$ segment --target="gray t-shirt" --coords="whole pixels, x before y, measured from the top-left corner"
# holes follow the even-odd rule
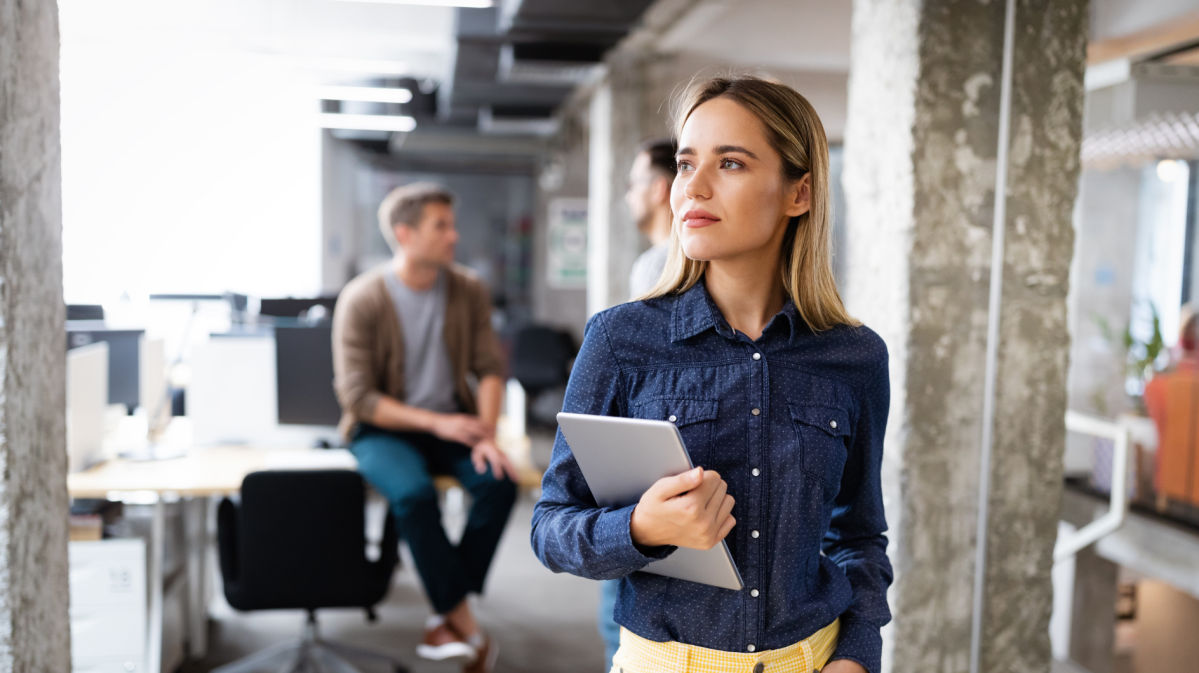
[[[404,369],[405,403],[411,406],[442,413],[456,413],[460,411],[456,398],[453,372],[444,338],[447,295],[445,272],[441,273],[433,287],[425,291],[412,290],[397,278],[393,271],[386,274],[387,286],[397,311],[403,336],[405,356]]]
[[[641,254],[634,262],[630,276],[630,297],[635,298],[647,292],[654,287],[662,274],[667,260],[669,249],[669,240],[650,248]]]

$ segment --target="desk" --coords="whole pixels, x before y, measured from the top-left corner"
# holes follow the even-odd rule
[[[185,628],[192,656],[203,657],[207,650],[207,605],[210,589],[206,552],[211,538],[212,498],[237,493],[245,476],[256,471],[274,469],[356,469],[356,462],[347,450],[299,449],[241,447],[195,448],[178,458],[152,461],[111,460],[83,472],[68,475],[68,488],[71,498],[96,498],[153,506],[153,515],[148,550],[148,624],[145,672],[158,673],[162,668],[163,648],[164,568],[166,503],[182,501],[187,541],[186,567],[181,578],[187,582],[188,612]],[[530,463],[527,437],[501,439],[499,444],[518,469],[521,488],[540,487],[540,474]],[[436,477],[437,487],[441,490],[457,487],[457,481],[450,477]]]

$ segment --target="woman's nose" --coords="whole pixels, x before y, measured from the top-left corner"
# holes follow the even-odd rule
[[[711,194],[711,185],[706,171],[701,167],[694,171],[684,185],[684,195],[688,198],[710,198]]]

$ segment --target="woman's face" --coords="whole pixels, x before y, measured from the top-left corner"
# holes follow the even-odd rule
[[[780,157],[768,141],[763,125],[753,113],[729,98],[714,98],[697,107],[687,119],[679,138],[678,173],[671,190],[671,207],[676,216],[682,250],[688,258],[703,261],[716,261],[763,253],[777,254],[789,219],[807,212],[809,205],[808,176],[792,183],[783,177]]]

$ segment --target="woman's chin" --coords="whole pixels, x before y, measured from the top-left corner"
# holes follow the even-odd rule
[[[712,261],[721,257],[719,246],[712,245],[707,241],[693,239],[680,241],[680,246],[684,255],[689,259],[696,261]]]

